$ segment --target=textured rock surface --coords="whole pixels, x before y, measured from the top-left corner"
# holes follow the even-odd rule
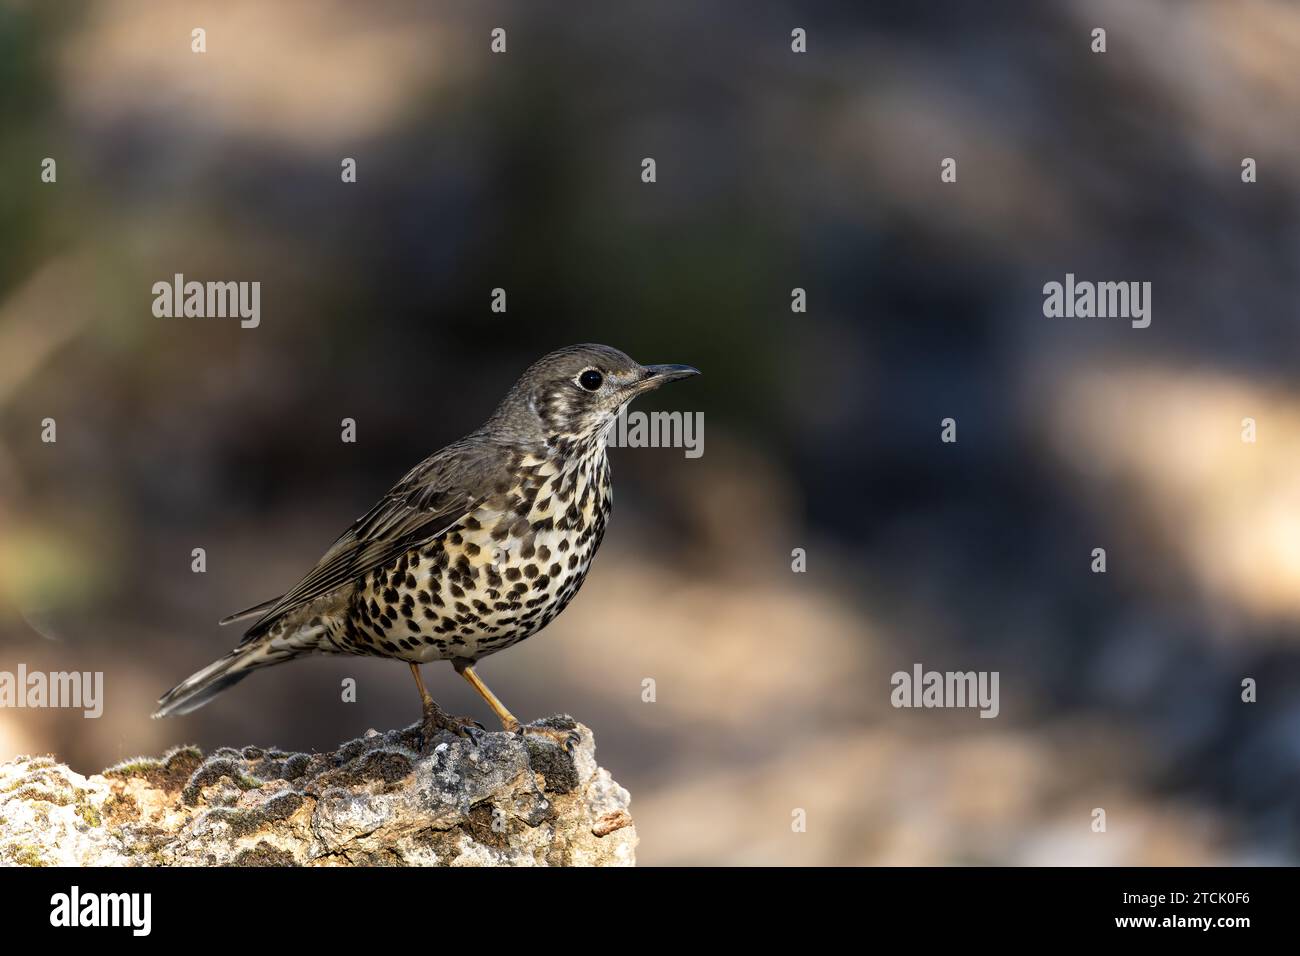
[[[629,795],[595,762],[592,732],[578,723],[581,739],[571,755],[547,740],[504,733],[483,733],[477,744],[443,733],[421,750],[417,728],[366,735],[325,754],[290,753],[270,748],[221,749],[206,757],[195,747],[179,747],[160,759],[131,760],[87,779],[48,757],[21,757],[0,766],[0,863],[26,865],[633,865],[637,836],[628,811]],[[538,723],[562,729],[576,726],[568,718],[552,718]]]

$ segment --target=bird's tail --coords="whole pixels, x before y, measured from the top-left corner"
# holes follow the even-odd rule
[[[187,714],[201,707],[218,694],[246,677],[254,670],[286,661],[311,651],[306,648],[289,648],[280,641],[263,638],[240,645],[222,658],[195,673],[167,692],[159,699],[154,718]]]

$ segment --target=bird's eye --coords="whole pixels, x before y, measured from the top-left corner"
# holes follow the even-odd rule
[[[579,377],[578,382],[583,389],[594,392],[600,388],[603,382],[603,376],[599,371],[592,369],[583,372]]]

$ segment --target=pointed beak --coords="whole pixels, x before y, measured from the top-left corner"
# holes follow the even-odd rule
[[[633,386],[638,393],[655,389],[669,382],[701,374],[698,370],[690,366],[674,364],[645,366],[642,380]]]

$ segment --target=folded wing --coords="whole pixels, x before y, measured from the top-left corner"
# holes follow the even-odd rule
[[[411,470],[371,509],[338,538],[307,576],[278,600],[267,602],[226,620],[234,620],[265,611],[244,637],[244,643],[255,640],[267,632],[281,617],[343,587],[396,560],[403,553],[428,542],[445,533],[497,489],[507,470],[503,455],[485,438],[472,436],[448,446]]]

